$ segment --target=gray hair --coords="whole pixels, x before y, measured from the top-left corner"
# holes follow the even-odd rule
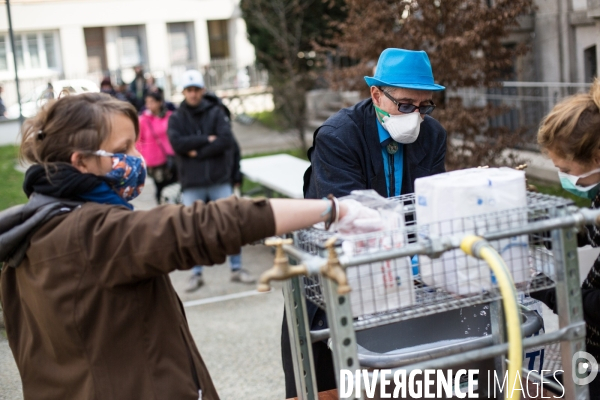
[[[390,94],[396,93],[395,92],[396,90],[400,88],[397,87],[389,86],[379,86],[377,87],[384,91]]]

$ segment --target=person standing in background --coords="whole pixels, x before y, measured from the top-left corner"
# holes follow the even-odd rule
[[[47,83],[47,87],[44,91],[42,95],[42,98],[46,100],[50,100],[55,98],[54,90],[53,85],[49,82]]]
[[[146,93],[148,92],[148,87],[144,76],[143,65],[138,65],[134,67],[135,74],[135,78],[130,84],[129,90],[131,94],[131,101],[135,108],[139,112],[144,105]]]
[[[148,92],[153,91],[159,90],[160,89],[156,83],[156,80],[153,75],[150,74],[147,78],[146,81],[146,87]]]
[[[182,199],[185,206],[190,205],[199,200],[208,202],[233,195],[232,180],[234,163],[232,159],[235,151],[235,141],[227,111],[219,98],[205,90],[204,78],[198,70],[187,70],[183,76],[183,90],[184,100],[168,121],[168,136],[177,158],[179,178],[182,189]],[[229,256],[231,267],[231,282],[254,283],[256,279],[241,266],[241,254]],[[195,266],[186,290],[190,292],[199,289],[204,283],[202,266]]]
[[[177,181],[177,172],[174,157],[174,152],[169,141],[167,134],[168,121],[172,112],[166,109],[163,97],[162,92],[157,90],[148,92],[145,99],[145,110],[139,115],[140,129],[139,139],[136,146],[145,159],[148,169],[148,173],[154,181],[156,188],[156,202],[160,205],[161,194],[164,187]]]
[[[112,97],[116,97],[116,92],[112,84],[111,79],[109,76],[105,76],[102,80],[100,86],[100,92],[103,93],[110,95]]]
[[[118,100],[127,101],[125,102],[133,103],[132,95],[130,94],[128,90],[128,86],[125,82],[118,78],[115,92],[115,96]]]

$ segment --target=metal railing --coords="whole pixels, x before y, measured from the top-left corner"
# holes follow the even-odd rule
[[[587,6],[588,10],[600,9],[600,0],[587,0]]]
[[[525,146],[537,149],[536,140],[537,129],[544,116],[549,113],[556,104],[568,96],[589,91],[592,83],[563,83],[541,82],[521,82],[505,81],[500,87],[475,89],[471,88],[459,89],[447,95],[451,97],[461,97],[465,106],[483,106],[487,105],[502,106],[506,108],[506,112],[489,120],[489,124],[493,127],[506,127],[513,131],[524,130]]]

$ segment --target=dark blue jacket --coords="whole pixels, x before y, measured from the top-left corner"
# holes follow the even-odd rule
[[[337,197],[348,195],[352,190],[363,189],[374,189],[382,196],[387,197],[386,181],[374,107],[370,97],[351,107],[343,109],[328,119],[314,134],[313,146],[309,149],[308,154],[311,164],[304,177],[304,192],[306,198],[322,198],[331,193]],[[404,145],[403,175],[401,193],[405,194],[414,192],[414,179],[445,172],[446,132],[439,122],[427,115],[420,127],[418,139],[413,143]]]
[[[387,197],[387,189],[381,147],[372,99],[366,99],[351,107],[343,109],[328,119],[314,134],[313,146],[309,150],[308,154],[311,164],[304,176],[304,193],[306,198],[322,198],[331,193],[338,197],[348,195],[352,190],[363,189],[374,189],[382,196]],[[404,145],[403,174],[401,194],[414,193],[414,179],[445,172],[446,132],[440,124],[433,118],[426,116],[420,127],[418,139],[413,143]],[[336,388],[336,381],[331,352],[324,342],[313,343],[313,354],[318,390],[323,391]],[[281,340],[282,356],[286,387],[286,399],[297,396],[293,372],[293,365],[288,328],[284,315]],[[328,328],[326,313],[311,302],[307,301],[308,321],[312,331]]]

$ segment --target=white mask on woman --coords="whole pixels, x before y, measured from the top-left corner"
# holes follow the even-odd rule
[[[376,106],[375,107],[377,117],[384,128],[390,135],[393,140],[399,143],[408,144],[415,142],[417,140],[420,130],[420,125],[423,120],[420,114],[415,112],[407,114],[391,115],[385,111]]]

